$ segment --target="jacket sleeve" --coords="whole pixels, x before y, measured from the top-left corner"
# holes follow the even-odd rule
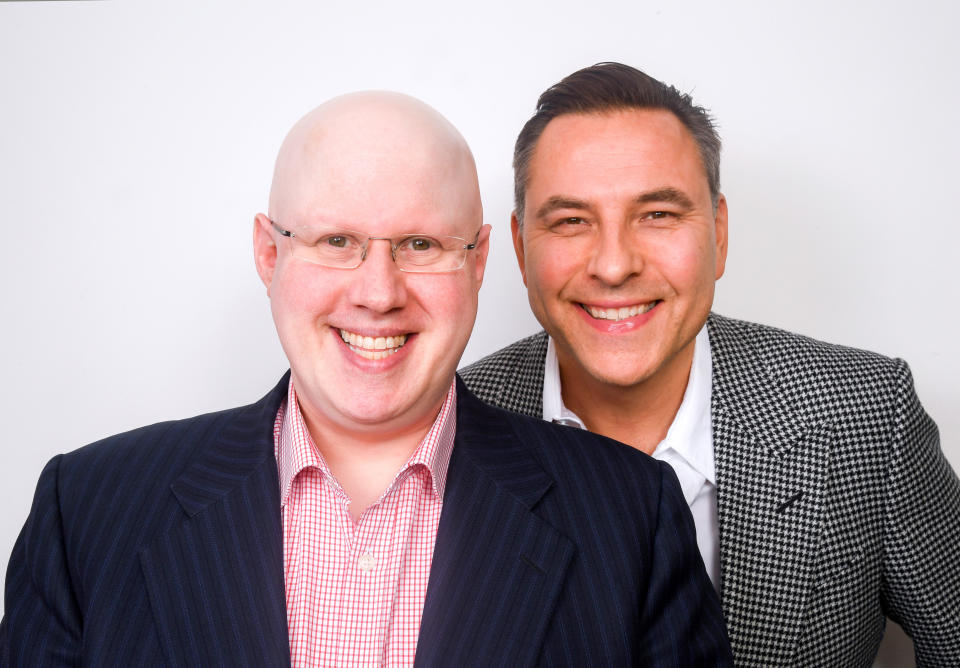
[[[9,561],[5,589],[5,614],[0,626],[0,665],[13,668],[28,667],[79,666],[82,635],[82,621],[76,595],[70,577],[59,498],[58,482],[61,455],[49,462],[41,474],[30,514],[16,542]]]
[[[652,568],[645,601],[641,602],[643,636],[639,642],[641,665],[658,666],[732,666],[732,657],[719,599],[706,573],[696,542],[694,524],[674,471],[668,464],[660,462],[661,486],[657,523],[653,543]]]
[[[960,481],[941,451],[937,427],[919,403],[907,365],[901,361],[897,392],[898,402],[893,416],[885,518],[883,579],[881,601],[886,614],[901,625],[913,639],[918,666],[960,666],[960,510]]]

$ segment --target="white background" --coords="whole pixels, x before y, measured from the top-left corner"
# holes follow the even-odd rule
[[[528,309],[509,241],[512,143],[542,90],[575,69],[603,60],[622,60],[677,86],[714,111],[724,142],[722,185],[730,206],[730,249],[726,275],[718,286],[716,311],[909,360],[921,400],[941,427],[945,453],[960,468],[957,252],[960,133],[957,126],[960,5],[948,2],[730,2],[490,1],[469,5],[441,1],[367,2],[120,1],[0,3],[0,213],[4,235],[0,280],[3,312],[0,352],[4,437],[0,444],[0,564],[2,568],[29,508],[36,478],[48,458],[113,433],[148,423],[246,403],[262,396],[287,368],[270,321],[265,292],[254,272],[250,242],[253,214],[265,210],[273,158],[286,129],[303,113],[333,95],[366,88],[396,89],[420,97],[449,117],[473,146],[478,164],[487,220],[495,229],[478,321],[465,363],[538,329]]]

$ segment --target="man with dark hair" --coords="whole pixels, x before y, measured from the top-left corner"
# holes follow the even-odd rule
[[[941,452],[936,426],[920,406],[905,362],[830,344],[711,313],[715,282],[724,272],[727,246],[727,205],[719,185],[719,138],[707,112],[678,90],[623,64],[603,63],[576,72],[547,90],[517,140],[514,160],[516,205],[511,222],[515,250],[532,309],[545,331],[520,341],[460,371],[465,383],[481,397],[507,409],[608,435],[673,465],[695,520],[700,553],[721,599],[737,665],[869,666],[880,643],[888,616],[913,636],[918,665],[960,666],[960,482]]]

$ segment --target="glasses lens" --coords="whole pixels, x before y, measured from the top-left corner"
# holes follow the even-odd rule
[[[455,237],[436,237],[420,234],[404,235],[396,245],[395,258],[398,265],[402,270],[410,272],[439,272],[452,271],[460,268],[463,264],[465,253],[463,249],[464,244],[463,240]]]
[[[388,241],[393,249],[393,257],[399,269],[408,272],[434,273],[454,271],[462,267],[465,260],[467,243],[464,239],[456,237],[439,237],[416,233],[407,234],[387,240],[382,237],[370,237],[363,233],[344,230],[320,230],[310,237],[289,238],[294,256],[315,264],[329,267],[350,269],[358,267],[363,261],[365,247],[372,240]]]
[[[363,252],[363,241],[357,234],[346,231],[323,231],[318,234],[315,243],[300,243],[295,250],[295,254],[308,261],[325,266],[343,268],[352,268],[359,265]]]

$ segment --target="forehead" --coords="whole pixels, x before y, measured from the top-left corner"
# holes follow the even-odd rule
[[[282,217],[303,226],[330,225],[377,233],[402,230],[393,228],[413,226],[416,230],[454,233],[454,229],[467,224],[473,208],[468,192],[459,184],[439,172],[416,165],[390,164],[377,160],[355,160],[304,169],[298,179],[297,187],[290,190],[287,197],[280,205],[284,210]]]
[[[414,132],[388,124],[343,122],[315,128],[279,159],[271,200],[272,214],[292,226],[330,225],[379,234],[407,231],[425,231],[454,234],[475,228],[480,217],[477,177],[469,151],[445,137],[426,131]]]
[[[679,119],[669,111],[642,109],[600,113],[562,115],[549,122],[538,141],[531,160],[527,185],[528,195],[555,196],[557,190],[570,194],[593,187],[609,189],[624,188],[632,192],[667,186],[680,188],[694,197],[710,192],[696,141]]]

